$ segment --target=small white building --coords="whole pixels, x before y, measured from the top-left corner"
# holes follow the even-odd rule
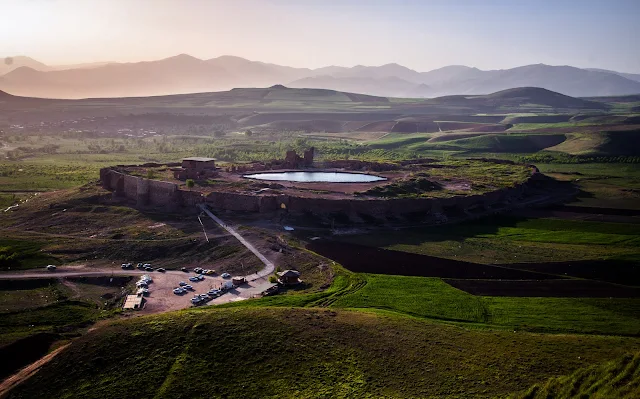
[[[145,299],[141,296],[133,295],[127,295],[126,299],[123,306],[123,309],[128,309],[139,310],[143,308],[144,300]]]

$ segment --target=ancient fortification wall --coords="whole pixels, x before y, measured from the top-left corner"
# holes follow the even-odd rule
[[[213,192],[206,196],[205,202],[215,209],[224,210],[267,213],[285,210],[290,213],[322,215],[341,214],[353,220],[360,220],[364,217],[372,217],[380,219],[400,217],[406,218],[429,214],[433,217],[442,217],[448,215],[463,214],[477,210],[487,210],[494,206],[507,207],[521,199],[526,192],[529,180],[535,178],[535,173],[530,179],[523,183],[511,188],[506,188],[482,195],[461,196],[442,198],[356,199],[307,198],[282,194],[274,195],[263,194],[259,195],[239,193]]]
[[[180,190],[177,184],[169,182],[148,179],[134,176],[123,173],[111,168],[104,168],[100,170],[100,179],[103,187],[113,192],[114,198],[125,198],[135,203],[135,206],[141,208],[160,208],[170,211],[177,211],[183,208],[191,208],[204,201],[204,196],[200,193],[196,191],[190,191]]]
[[[113,192],[114,198],[126,198],[140,208],[161,208],[167,211],[175,211],[194,208],[196,204],[205,202],[215,209],[261,213],[286,212],[294,214],[311,214],[319,216],[340,215],[355,221],[361,221],[371,217],[378,219],[387,219],[402,218],[415,221],[422,220],[437,220],[458,215],[469,215],[477,211],[484,211],[496,208],[508,208],[516,204],[523,198],[532,179],[538,178],[539,174],[536,168],[532,166],[532,174],[527,181],[510,188],[505,188],[481,195],[459,196],[444,198],[373,198],[357,198],[339,199],[298,197],[285,194],[260,194],[225,192],[213,192],[205,196],[197,191],[180,190],[177,184],[128,175],[114,168],[105,168],[100,171],[100,178],[103,186]]]

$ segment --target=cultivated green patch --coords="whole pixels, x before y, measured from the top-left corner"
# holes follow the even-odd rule
[[[472,295],[454,288],[437,278],[377,275],[366,274],[362,276],[367,282],[363,288],[340,297],[332,306],[336,307],[353,308],[373,310],[387,310],[417,317],[477,323],[500,328],[546,332],[572,332],[606,334],[640,335],[640,299],[553,298],[485,297]]]

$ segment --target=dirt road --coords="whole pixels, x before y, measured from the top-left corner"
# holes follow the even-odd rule
[[[77,277],[91,277],[108,276],[112,275],[116,276],[134,276],[146,274],[150,272],[135,270],[91,269],[94,271],[69,271],[62,269],[58,270],[53,272],[35,270],[37,271],[11,272],[6,272],[0,273],[0,280],[25,279],[39,279],[54,278]],[[183,272],[168,271],[165,273],[178,273],[184,276]]]
[[[25,367],[0,383],[0,399],[5,398],[12,389],[36,373],[41,367],[47,363],[68,346],[68,344],[58,348],[35,362]]]
[[[6,280],[17,279],[39,279],[111,276],[140,276],[144,274],[149,274],[153,280],[149,287],[149,294],[145,298],[145,307],[139,312],[144,314],[157,313],[187,308],[191,306],[190,299],[192,295],[205,293],[213,288],[219,289],[225,280],[218,276],[207,275],[202,281],[193,282],[189,280],[190,274],[180,271],[171,270],[164,272],[148,272],[137,270],[124,270],[109,268],[91,268],[84,266],[63,266],[52,272],[41,270],[0,273],[0,279]],[[256,273],[244,277],[248,283],[230,291],[210,302],[210,304],[218,304],[251,298],[259,293],[261,285],[267,282],[267,278],[275,271],[275,265],[263,255],[260,251],[233,228],[222,221],[205,207],[201,206],[202,210],[214,221],[237,239],[263,263],[265,267]],[[179,286],[181,281],[194,287],[190,292],[182,295],[173,294],[173,289]]]
[[[198,206],[213,220],[237,239],[248,249],[253,253],[262,261],[265,266],[263,269],[251,275],[245,277],[247,281],[253,281],[265,278],[273,273],[275,269],[275,265],[270,261],[251,244],[246,240],[233,228],[225,223],[219,218],[212,213],[203,204]]]

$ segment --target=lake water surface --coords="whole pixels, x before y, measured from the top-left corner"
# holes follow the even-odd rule
[[[260,173],[248,175],[244,175],[245,178],[255,179],[259,180],[278,181],[307,182],[323,182],[346,183],[356,183],[373,182],[386,180],[386,178],[378,176],[360,173],[330,172],[315,172],[300,171],[296,172],[286,172]]]

